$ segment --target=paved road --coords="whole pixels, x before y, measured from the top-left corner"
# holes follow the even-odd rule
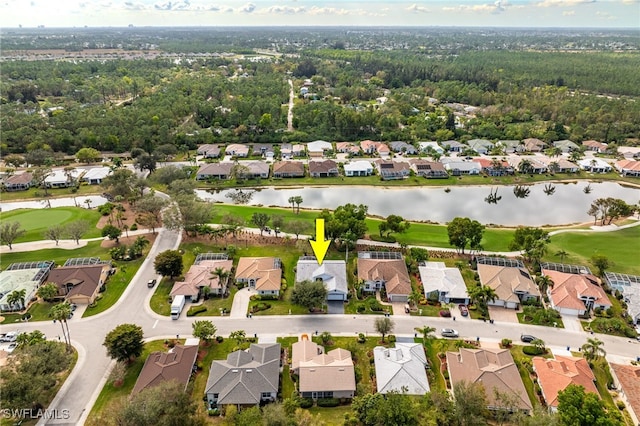
[[[72,341],[79,354],[78,363],[49,408],[70,411],[69,420],[50,420],[39,424],[64,424],[73,425],[84,424],[89,412],[102,388],[113,364],[107,357],[102,343],[105,335],[117,325],[123,323],[135,323],[143,327],[145,339],[169,338],[178,335],[186,337],[191,335],[193,319],[184,315],[177,321],[157,315],[150,310],[149,303],[152,293],[146,286],[147,280],[156,277],[152,261],[159,252],[179,247],[181,234],[163,229],[159,233],[149,255],[120,299],[112,309],[95,316],[84,319],[74,318],[69,323]],[[589,334],[576,330],[558,329],[499,322],[491,324],[473,320],[459,321],[444,318],[403,316],[393,318],[395,325],[394,333],[399,336],[410,337],[414,335],[414,328],[426,325],[438,328],[451,327],[457,328],[462,338],[496,343],[503,338],[509,338],[516,342],[522,333],[532,334],[542,339],[552,348],[565,349],[569,347],[575,350],[585,342]],[[318,331],[329,331],[335,335],[355,336],[360,332],[374,334],[374,316],[326,315],[322,316],[255,316],[251,318],[212,317],[220,335],[226,335],[236,330],[245,330],[248,335],[273,336],[276,329],[278,335],[291,336]],[[635,359],[640,353],[640,342],[612,336],[598,335],[611,359]],[[60,326],[51,322],[35,322],[3,327],[3,331],[12,329],[28,331],[39,329],[51,338],[60,335]]]

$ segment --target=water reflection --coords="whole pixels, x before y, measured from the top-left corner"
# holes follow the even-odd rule
[[[603,197],[620,198],[631,204],[637,203],[640,198],[640,189],[626,187],[610,182],[590,183],[591,192],[586,195],[583,191],[584,185],[576,183],[556,184],[553,197],[545,195],[545,184],[529,185],[530,193],[526,199],[517,198],[513,192],[513,186],[500,190],[502,199],[499,204],[487,204],[485,200],[487,187],[449,187],[451,191],[447,194],[442,187],[396,188],[353,186],[310,187],[300,188],[265,188],[253,194],[251,205],[290,207],[288,199],[293,196],[303,196],[302,208],[333,208],[348,203],[368,205],[370,214],[385,216],[396,214],[412,220],[440,222],[445,223],[458,216],[468,217],[486,224],[519,225],[539,226],[548,224],[557,225],[590,221],[587,211],[593,200]],[[197,195],[203,199],[219,202],[229,202],[225,194],[235,190],[228,190],[212,193],[202,190],[197,190]]]

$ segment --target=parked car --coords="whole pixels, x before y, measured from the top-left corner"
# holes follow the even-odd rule
[[[71,310],[71,312],[75,312],[77,308],[77,304],[76,303],[72,303],[70,306]]]
[[[6,350],[6,352],[10,354],[11,353],[16,349],[18,343],[14,342],[10,344],[9,344]]]
[[[467,306],[463,304],[461,304],[460,303],[459,308],[461,315],[465,317],[468,316],[469,312]]]
[[[13,331],[7,333],[3,336],[1,341],[4,342],[15,342],[17,338],[18,334],[18,332],[17,331]]]
[[[521,334],[521,341],[526,343],[530,343],[538,338],[535,337],[535,336],[523,334],[522,336]]]
[[[448,337],[455,338],[459,337],[459,333],[455,330],[453,329],[445,328],[441,330],[441,335],[444,337]]]
[[[149,280],[147,284],[148,288],[153,288],[157,282],[157,280],[156,279],[153,279]]]

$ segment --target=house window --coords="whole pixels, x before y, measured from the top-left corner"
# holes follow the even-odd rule
[[[329,392],[324,392],[323,395],[324,398],[333,398],[333,392],[331,391],[327,391]]]
[[[271,393],[267,392],[262,392],[261,394],[261,398],[263,399],[267,399],[271,397]]]
[[[214,393],[213,396],[213,400],[217,400],[219,396],[219,395],[218,393]]]

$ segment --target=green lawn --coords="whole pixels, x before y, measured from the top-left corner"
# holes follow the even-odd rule
[[[0,221],[5,222],[19,222],[26,233],[15,241],[14,243],[42,240],[47,239],[42,235],[47,228],[57,225],[63,226],[69,223],[81,220],[87,221],[90,225],[89,229],[83,238],[93,238],[101,236],[101,231],[95,227],[101,216],[96,210],[89,210],[85,208],[73,207],[58,207],[49,209],[19,209],[6,212],[0,213]],[[63,234],[61,239],[68,239],[68,236]]]
[[[540,400],[536,393],[535,387],[528,368],[531,364],[532,357],[523,353],[522,350],[522,346],[518,345],[514,345],[510,350],[523,382],[529,399],[532,403],[534,408],[541,405]],[[548,354],[547,357],[552,355]]]
[[[561,318],[557,318],[553,320],[553,322],[536,321],[535,317],[531,317],[525,316],[524,312],[518,312],[517,316],[519,323],[524,324],[536,325],[543,326],[551,327],[564,328],[564,325]],[[542,307],[538,309],[543,309]]]
[[[81,205],[84,201],[83,196],[90,195],[100,195],[103,191],[99,185],[82,185],[74,192],[75,188],[65,188],[49,189],[47,190],[49,195],[48,198],[77,197],[77,202]],[[40,200],[45,199],[43,190],[39,188],[30,188],[29,190],[23,191],[2,192],[2,199],[4,202],[39,199]]]
[[[150,301],[150,306],[152,310],[156,313],[160,315],[169,316],[171,311],[170,292],[174,283],[176,281],[167,277],[163,277],[157,285],[153,294]]]
[[[144,260],[144,256],[141,258],[126,262],[123,261],[113,265],[117,267],[117,272],[109,278],[106,284],[106,291],[101,294],[101,298],[95,302],[95,306],[89,306],[85,311],[83,318],[95,315],[105,311],[114,305],[118,300],[129,284]]]
[[[562,233],[551,237],[551,242],[548,247],[546,261],[561,262],[560,258],[554,255],[560,250],[565,250],[568,254],[563,263],[586,265],[594,269],[589,260],[594,254],[602,254],[608,257],[611,264],[608,270],[614,272],[640,275],[640,262],[638,262],[638,254],[640,250],[640,226],[637,226],[613,232],[599,233]]]
[[[307,410],[322,424],[326,426],[343,426],[345,418],[345,414],[353,412],[350,404],[342,406],[334,407],[312,407]]]
[[[393,313],[393,307],[389,305],[382,305],[383,310],[379,311],[374,311],[370,309],[370,303],[376,300],[376,297],[372,295],[360,300],[354,297],[350,298],[348,302],[345,306],[344,313],[347,314],[361,314],[357,311],[357,307],[361,305],[365,307],[365,311],[361,313],[364,315],[384,315],[386,312]]]
[[[233,302],[234,296],[238,290],[234,285],[229,287],[229,296],[223,298],[219,296],[211,295],[209,299],[203,300],[202,301],[201,305],[205,307],[207,310],[196,314],[193,316],[221,316],[222,309],[226,313],[224,314],[229,315]],[[196,308],[200,306],[200,305],[191,305],[191,307]]]

